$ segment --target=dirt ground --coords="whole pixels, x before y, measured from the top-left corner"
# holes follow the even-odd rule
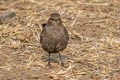
[[[16,11],[16,17],[3,24],[0,24],[0,80],[120,80],[120,0],[0,0],[0,14],[10,11]],[[65,64],[65,67],[61,67],[58,63],[59,59],[57,54],[52,54],[52,67],[50,70],[47,66],[48,55],[41,47],[39,40],[40,33],[42,29],[41,24],[46,22],[52,12],[56,12],[60,13],[63,23],[69,32],[69,36],[70,38],[68,46],[65,50],[61,52],[61,54]]]

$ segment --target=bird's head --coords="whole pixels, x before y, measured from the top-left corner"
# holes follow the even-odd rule
[[[48,21],[49,24],[54,24],[52,25],[57,24],[61,24],[62,22],[60,18],[60,17],[59,13],[52,13],[50,16],[49,20]]]

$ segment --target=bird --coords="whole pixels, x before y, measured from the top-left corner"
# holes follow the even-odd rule
[[[49,54],[48,59],[48,66],[51,67],[50,61],[50,57],[52,53],[57,53],[59,56],[60,62],[62,67],[63,65],[64,67],[64,63],[61,56],[60,51],[62,51],[67,47],[69,39],[69,35],[67,30],[62,23],[62,21],[60,17],[60,14],[58,13],[51,13],[49,18],[47,22],[43,24],[42,23],[42,28],[43,28],[40,35],[40,42],[43,49],[45,51]]]

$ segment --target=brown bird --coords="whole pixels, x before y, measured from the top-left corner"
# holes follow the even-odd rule
[[[50,57],[51,53],[58,53],[60,59],[61,65],[62,66],[64,66],[64,64],[62,60],[61,56],[59,52],[64,50],[67,46],[69,38],[68,33],[68,32],[62,23],[61,18],[60,20],[60,15],[57,13],[53,13],[49,16],[51,17],[49,18],[47,23],[46,24],[42,24],[43,28],[43,29],[40,36],[40,42],[42,46],[42,47],[44,50],[45,51],[49,53],[48,64],[49,67],[51,67],[50,61]]]

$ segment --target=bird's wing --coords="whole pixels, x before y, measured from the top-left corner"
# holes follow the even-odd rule
[[[67,30],[64,26],[64,33],[65,33],[68,40],[69,40],[69,35]]]
[[[46,30],[47,29],[43,28],[41,33],[40,36],[40,43],[42,43],[43,38],[45,34]]]

